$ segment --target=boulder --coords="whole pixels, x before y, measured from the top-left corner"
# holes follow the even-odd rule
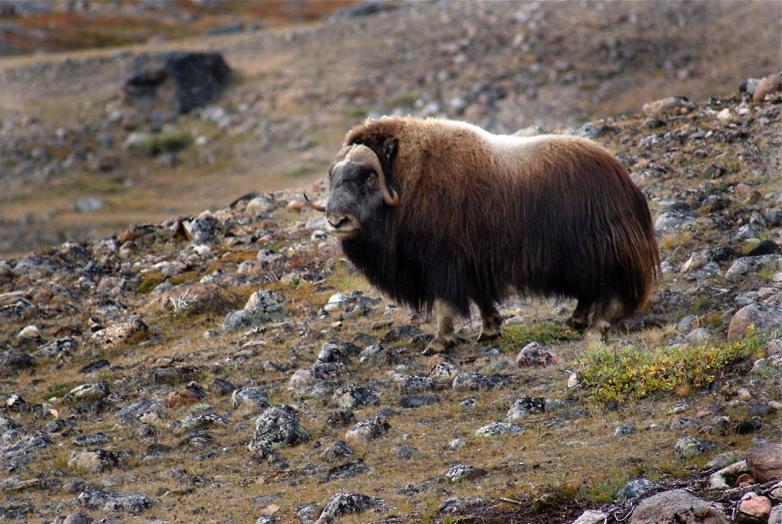
[[[777,479],[782,479],[782,442],[766,443],[756,445],[748,451],[746,458],[746,463],[753,478],[758,482],[766,482]]]
[[[132,64],[132,73],[125,81],[123,87],[124,99],[126,103],[146,109],[157,108],[182,113],[186,113],[215,101],[226,83],[230,74],[230,69],[220,53],[174,51],[159,53],[144,53],[137,55]]]
[[[682,489],[678,489],[657,494],[641,501],[635,509],[630,520],[630,524],[669,524],[673,522],[684,524],[726,524],[730,522],[718,505],[696,497]]]

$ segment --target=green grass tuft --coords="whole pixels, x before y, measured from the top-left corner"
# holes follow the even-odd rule
[[[538,323],[532,323],[516,324],[502,328],[501,332],[500,345],[504,351],[512,351],[517,350],[530,343],[536,341],[548,345],[556,344],[563,341],[578,340],[580,337],[577,332],[564,324],[553,322],[540,322]]]
[[[673,392],[682,395],[709,384],[726,372],[731,365],[751,357],[761,357],[763,353],[763,338],[755,335],[746,337],[743,341],[701,346],[665,347],[649,350],[632,347],[620,348],[599,347],[588,351],[578,362],[580,383],[586,387],[592,399],[599,402],[621,402],[641,399],[653,395]]]
[[[192,141],[192,136],[189,131],[184,131],[173,130],[169,131],[164,131],[160,133],[154,133],[144,136],[137,146],[151,156],[155,156],[164,153],[168,153],[180,151],[189,145]]]

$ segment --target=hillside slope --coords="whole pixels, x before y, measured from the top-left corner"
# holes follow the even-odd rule
[[[0,434],[0,517],[24,521],[90,518],[162,520],[169,522],[291,522],[444,521],[570,523],[585,509],[600,509],[615,523],[651,494],[682,486],[716,503],[711,511],[730,514],[749,490],[780,504],[779,489],[758,476],[709,491],[709,473],[738,460],[756,443],[780,440],[782,281],[782,195],[780,162],[782,98],[779,92],[756,104],[735,97],[648,105],[647,113],[593,120],[572,132],[590,136],[617,152],[649,199],[658,231],[664,271],[649,313],[601,340],[583,340],[563,325],[572,303],[517,299],[504,304],[502,337],[495,343],[473,343],[479,329],[474,319],[461,328],[466,341],[447,355],[431,358],[420,355],[433,330],[427,320],[380,297],[341,257],[336,240],[325,235],[323,217],[301,205],[295,190],[249,195],[189,220],[130,226],[119,235],[88,243],[70,243],[0,262]],[[663,516],[672,505],[642,510]],[[308,190],[323,197],[322,182]]]

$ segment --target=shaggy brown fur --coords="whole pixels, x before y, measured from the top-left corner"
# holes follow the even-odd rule
[[[458,314],[467,315],[471,300],[482,310],[485,328],[497,327],[496,304],[512,289],[522,294],[567,296],[579,299],[573,323],[593,326],[602,319],[612,321],[628,315],[644,306],[659,272],[659,257],[650,213],[643,194],[634,185],[623,166],[606,150],[592,141],[575,137],[549,135],[524,139],[497,136],[463,123],[433,119],[381,118],[356,127],[347,134],[344,145],[363,144],[374,150],[381,162],[387,184],[399,194],[399,205],[380,209],[361,229],[360,235],[342,240],[343,250],[372,283],[396,299],[419,309],[430,310],[435,301],[442,301]],[[395,139],[396,154],[386,151],[390,139]]]

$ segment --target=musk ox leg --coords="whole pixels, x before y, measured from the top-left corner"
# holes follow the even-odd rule
[[[590,313],[593,307],[593,303],[591,301],[587,301],[583,299],[579,299],[576,307],[570,318],[567,320],[566,324],[570,327],[578,331],[582,331],[588,327],[590,323],[590,318],[589,320]]]
[[[588,316],[588,327],[586,334],[590,336],[595,336],[602,337],[612,324],[623,318],[623,307],[621,303],[618,299],[608,299],[597,303],[593,306],[591,311]]]
[[[483,341],[495,339],[500,335],[500,327],[502,319],[495,305],[493,304],[487,307],[479,307],[482,318],[482,329],[477,341]]]
[[[454,332],[454,319],[457,315],[456,311],[443,301],[436,300],[434,304],[434,308],[437,319],[437,332],[436,336],[428,345],[424,352],[426,354],[444,353],[458,342]]]

